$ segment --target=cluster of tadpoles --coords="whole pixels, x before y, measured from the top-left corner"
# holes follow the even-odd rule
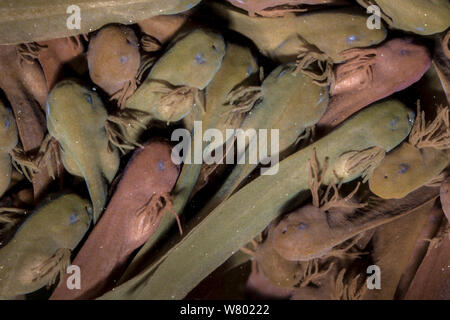
[[[446,1],[403,0],[395,6],[384,0],[263,0],[191,1],[157,0],[146,10],[129,3],[126,21],[93,0],[81,10],[92,11],[80,31],[50,29],[51,23],[36,10],[33,29],[20,14],[16,23],[31,32],[0,34],[0,241],[0,299],[13,299],[32,293],[49,299],[147,299],[220,298],[311,299],[449,299],[450,205],[448,168],[450,160],[450,3]],[[278,129],[279,168],[274,175],[260,175],[260,163],[222,164],[238,146],[235,135],[228,141],[202,141],[201,151],[220,158],[217,164],[173,163],[171,134],[180,126],[191,132],[191,144],[209,128],[224,134],[229,129]],[[71,263],[81,269],[81,290],[71,290],[66,284]],[[367,271],[375,265],[385,276],[376,290],[367,285]],[[379,28],[368,28],[366,7],[377,5],[381,12]],[[272,137],[259,144],[271,158]],[[225,296],[226,287],[218,284],[230,279],[232,296]],[[252,143],[246,140],[243,152],[249,161]],[[194,130],[194,121],[201,121],[203,133]],[[245,269],[245,287],[236,280]],[[55,6],[55,19],[66,14]]]

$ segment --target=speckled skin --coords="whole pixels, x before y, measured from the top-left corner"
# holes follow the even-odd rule
[[[18,133],[17,128],[14,117],[11,111],[5,107],[0,100],[0,198],[7,189],[9,185],[11,180],[12,168],[11,157],[9,154],[13,148],[17,145],[18,141]]]
[[[157,194],[169,193],[177,180],[179,169],[171,160],[171,146],[165,142],[154,141],[147,144],[142,148],[135,151],[127,166],[123,175],[104,213],[87,240],[74,260],[73,264],[78,265],[83,272],[81,280],[81,290],[70,290],[63,286],[56,289],[51,298],[55,300],[92,299],[102,294],[113,287],[123,271],[130,254],[144,243],[158,227],[160,218],[155,216],[153,221],[147,220],[148,227],[141,229],[137,228],[140,219],[144,220],[145,215],[139,215],[135,214],[145,205],[152,195]]]
[[[431,58],[428,49],[424,46],[412,42],[412,39],[404,38],[399,38],[387,42],[378,47],[359,50],[361,56],[368,54],[376,54],[370,63],[372,75],[372,80],[368,80],[365,69],[354,70],[355,72],[351,74],[344,74],[345,63],[336,67],[336,83],[331,89],[331,96],[329,106],[326,112],[318,123],[318,127],[322,130],[330,130],[361,109],[398,91],[400,91],[419,81],[431,65]],[[368,68],[369,63],[365,64]]]
[[[399,29],[416,33],[422,35],[429,35],[445,31],[446,29],[450,27],[450,2],[447,0],[404,0],[400,1],[382,0],[373,0],[381,9],[383,13],[387,15],[392,21],[392,27]]]
[[[258,15],[261,16],[273,16],[270,9],[276,7],[287,5],[291,6],[306,5],[315,5],[338,4],[342,4],[346,3],[345,0],[226,0],[235,6],[247,11],[249,15],[253,17]],[[280,12],[275,15],[278,16],[282,16],[286,13]]]
[[[138,40],[133,30],[127,26],[119,25],[110,25],[101,29],[90,41],[87,55],[90,79],[111,96],[116,93],[124,87],[127,81],[134,81],[139,68],[141,59],[140,57]]]
[[[387,199],[399,199],[404,197],[411,192],[424,185],[432,179],[440,174],[449,164],[449,152],[432,148],[427,148],[419,149],[409,143],[404,142],[400,147],[389,154],[386,157],[375,171],[369,181],[370,190],[379,197]]]
[[[293,62],[299,54],[300,47],[303,43],[299,37],[316,46],[336,63],[344,62],[338,53],[351,48],[373,46],[383,41],[386,37],[387,32],[384,26],[380,29],[369,30],[366,25],[367,15],[353,9],[333,9],[308,13],[296,16],[279,19],[257,17],[253,18],[232,8],[219,3],[213,3],[209,6],[217,15],[227,21],[229,28],[238,32],[251,39],[263,54],[278,62]]]
[[[55,272],[59,272],[58,267],[47,276],[33,281],[35,275],[32,270],[54,255],[58,249],[75,249],[87,231],[92,219],[89,202],[74,194],[65,194],[48,201],[34,210],[30,217],[24,222],[7,245],[0,250],[0,298],[4,299],[35,291],[47,284]]]
[[[110,149],[104,125],[107,118],[107,112],[97,93],[70,80],[65,80],[56,85],[49,95],[47,103],[47,122],[49,133],[60,143],[63,162],[67,171],[74,175],[84,178],[88,187],[94,209],[94,222],[96,222],[103,211],[106,200],[108,183],[112,181],[119,167],[119,154],[115,148]]]

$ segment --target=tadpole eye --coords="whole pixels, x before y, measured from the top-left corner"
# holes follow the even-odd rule
[[[200,65],[206,63],[206,61],[204,57],[203,58],[203,54],[199,53],[195,56],[195,62]]]
[[[398,173],[402,174],[406,172],[409,168],[409,165],[407,164],[403,164],[403,163],[399,165],[399,168]]]
[[[85,93],[84,96],[86,101],[92,106],[93,102],[92,96],[88,93]]]
[[[77,213],[73,213],[70,217],[69,220],[69,224],[71,225],[76,223],[80,221],[80,219]]]
[[[5,131],[9,131],[7,130],[9,129],[11,124],[11,120],[8,118],[6,119],[5,119],[4,123],[5,127]]]
[[[287,231],[287,227],[284,227],[281,232],[283,234],[285,234]]]
[[[212,45],[212,49],[216,52],[218,52],[218,50],[216,46],[214,45]]]
[[[128,62],[128,57],[127,56],[124,56],[120,57],[120,61],[123,65],[124,64]]]

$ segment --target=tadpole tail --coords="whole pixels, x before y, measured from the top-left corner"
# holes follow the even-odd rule
[[[86,166],[80,166],[81,169],[88,188],[89,193],[93,207],[93,220],[94,224],[97,222],[105,208],[106,203],[107,199],[108,186],[107,181],[100,169],[93,165]]]

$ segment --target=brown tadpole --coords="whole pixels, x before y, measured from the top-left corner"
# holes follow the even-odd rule
[[[327,253],[332,253],[333,247],[363,232],[388,223],[410,214],[413,210],[434,201],[438,196],[438,188],[422,187],[402,199],[385,200],[377,198],[370,198],[366,207],[353,210],[330,210],[327,214],[310,205],[303,207],[286,216],[275,231],[274,239],[278,239],[274,243],[275,248],[285,257],[302,261],[321,256]]]
[[[69,274],[60,281],[61,285],[53,292],[51,299],[55,300],[78,299],[93,299],[112,289],[124,270],[127,261],[133,251],[141,246],[157,229],[163,215],[171,211],[170,193],[176,182],[180,168],[171,161],[171,144],[160,140],[152,140],[136,151],[129,161],[113,195],[105,211],[73,262],[82,272],[80,290],[69,290],[65,284]]]
[[[185,25],[189,23],[189,19],[192,12],[188,11],[184,13],[175,15],[166,15],[156,16],[137,22],[143,34],[141,40],[142,49],[147,52],[159,51],[162,47],[172,40],[182,28],[184,29]]]
[[[2,75],[0,79],[0,87],[4,92],[13,110],[16,120],[20,136],[24,151],[30,151],[39,147],[44,136],[45,130],[45,118],[42,111],[48,92],[44,75],[38,63],[24,54],[24,49],[20,46],[10,46],[2,45],[0,48],[0,71]]]
[[[104,26],[90,41],[87,55],[89,71],[89,74],[93,82],[103,89],[113,100],[117,100],[118,105],[121,109],[129,97],[134,93],[137,88],[137,78],[141,62],[141,58],[138,39],[134,31],[128,26],[116,24]]]
[[[72,37],[60,38],[44,41],[38,43],[41,47],[38,54],[38,59],[43,69],[49,90],[51,90],[56,83],[64,78],[64,71],[67,66],[77,74],[80,75],[87,71],[87,65],[86,56],[83,54],[85,49],[80,36],[74,36]]]
[[[272,233],[273,248],[284,258],[291,261],[306,261],[328,255],[336,254],[334,247],[357,235],[381,225],[388,223],[408,214],[413,210],[435,200],[439,194],[439,188],[423,187],[401,199],[386,200],[371,196],[366,203],[358,203],[354,198],[360,184],[345,198],[340,197],[339,186],[332,185],[328,187],[324,195],[320,197],[320,189],[323,179],[323,174],[326,170],[326,165],[320,169],[315,156],[310,162],[309,185],[312,195],[312,203],[304,206],[284,216],[277,224]]]
[[[420,80],[431,65],[431,57],[428,49],[424,46],[416,43],[410,38],[398,38],[389,41],[377,47],[365,49],[351,49],[340,53],[345,61],[335,67],[335,79],[330,88],[331,96],[327,110],[317,125],[320,133],[326,133],[360,110],[371,104],[406,88]]]
[[[24,156],[28,157],[35,154],[40,148],[45,135],[46,130],[45,117],[43,111],[46,101],[48,92],[47,83],[42,68],[36,59],[43,46],[33,43],[15,46],[5,45],[0,46],[0,71],[2,75],[0,79],[0,87],[4,92],[13,110],[15,117],[24,154]],[[45,191],[52,180],[46,169],[38,171],[32,178],[35,200],[37,201]],[[51,160],[56,163],[55,159]]]

